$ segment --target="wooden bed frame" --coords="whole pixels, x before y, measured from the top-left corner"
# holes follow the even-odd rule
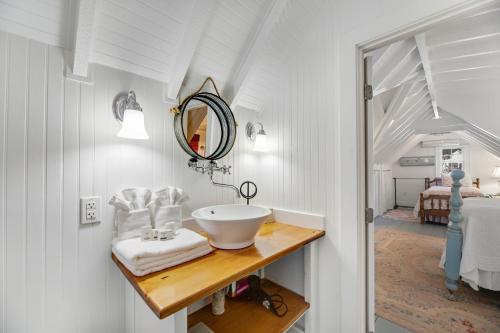
[[[420,194],[420,201],[419,216],[421,224],[425,223],[429,216],[444,217],[448,217],[450,214],[449,204],[447,209],[441,209],[442,200],[445,200],[449,202],[451,195],[429,195],[424,200],[424,194],[422,191]],[[430,178],[425,178],[425,190],[429,189],[432,186],[437,186],[441,185],[441,178],[435,178],[431,180]],[[480,179],[477,177],[473,183],[479,190],[480,186]],[[430,200],[431,204],[431,209],[425,209],[425,200]],[[437,205],[437,207],[434,206]]]

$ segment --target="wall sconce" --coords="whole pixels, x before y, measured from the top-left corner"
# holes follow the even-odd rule
[[[254,123],[250,122],[248,122],[246,126],[246,135],[254,144],[254,146],[253,151],[268,152],[267,135],[265,131],[264,132],[263,124],[259,122]],[[258,125],[260,126],[260,130],[258,132],[256,129],[257,124]]]
[[[115,118],[122,124],[121,129],[117,134],[118,137],[126,138],[147,140],[149,137],[144,126],[144,114],[141,107],[136,100],[136,96],[134,91],[130,91],[127,95],[127,93],[120,94],[115,97],[113,104],[113,111]]]

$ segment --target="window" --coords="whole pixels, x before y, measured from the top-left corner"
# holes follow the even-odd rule
[[[440,148],[441,154],[440,162],[441,160],[440,167],[440,173],[445,174],[449,173],[455,169],[464,170],[464,152],[462,147],[458,147],[456,148]]]

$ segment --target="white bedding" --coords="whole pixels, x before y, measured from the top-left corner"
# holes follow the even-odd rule
[[[478,286],[483,288],[500,291],[500,200],[484,198],[465,198],[462,212],[464,216],[464,220],[462,224],[463,238],[462,257],[460,269],[460,274],[463,280],[468,283],[473,289],[478,290]],[[441,260],[440,266],[444,268],[445,250]]]

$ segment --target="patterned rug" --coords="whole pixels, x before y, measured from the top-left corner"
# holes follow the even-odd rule
[[[390,219],[399,221],[412,222],[418,222],[417,218],[413,215],[413,209],[411,208],[396,208],[398,209],[390,210],[388,211],[383,214],[383,217]]]
[[[475,291],[466,285],[462,283],[456,295],[462,299],[458,302],[453,302],[446,299],[447,290],[444,285],[444,271],[438,267],[441,253],[445,240],[440,238],[386,229],[377,230],[375,237],[376,245],[376,311],[377,315],[415,332],[434,332],[473,333],[500,332],[500,293],[486,290]]]

